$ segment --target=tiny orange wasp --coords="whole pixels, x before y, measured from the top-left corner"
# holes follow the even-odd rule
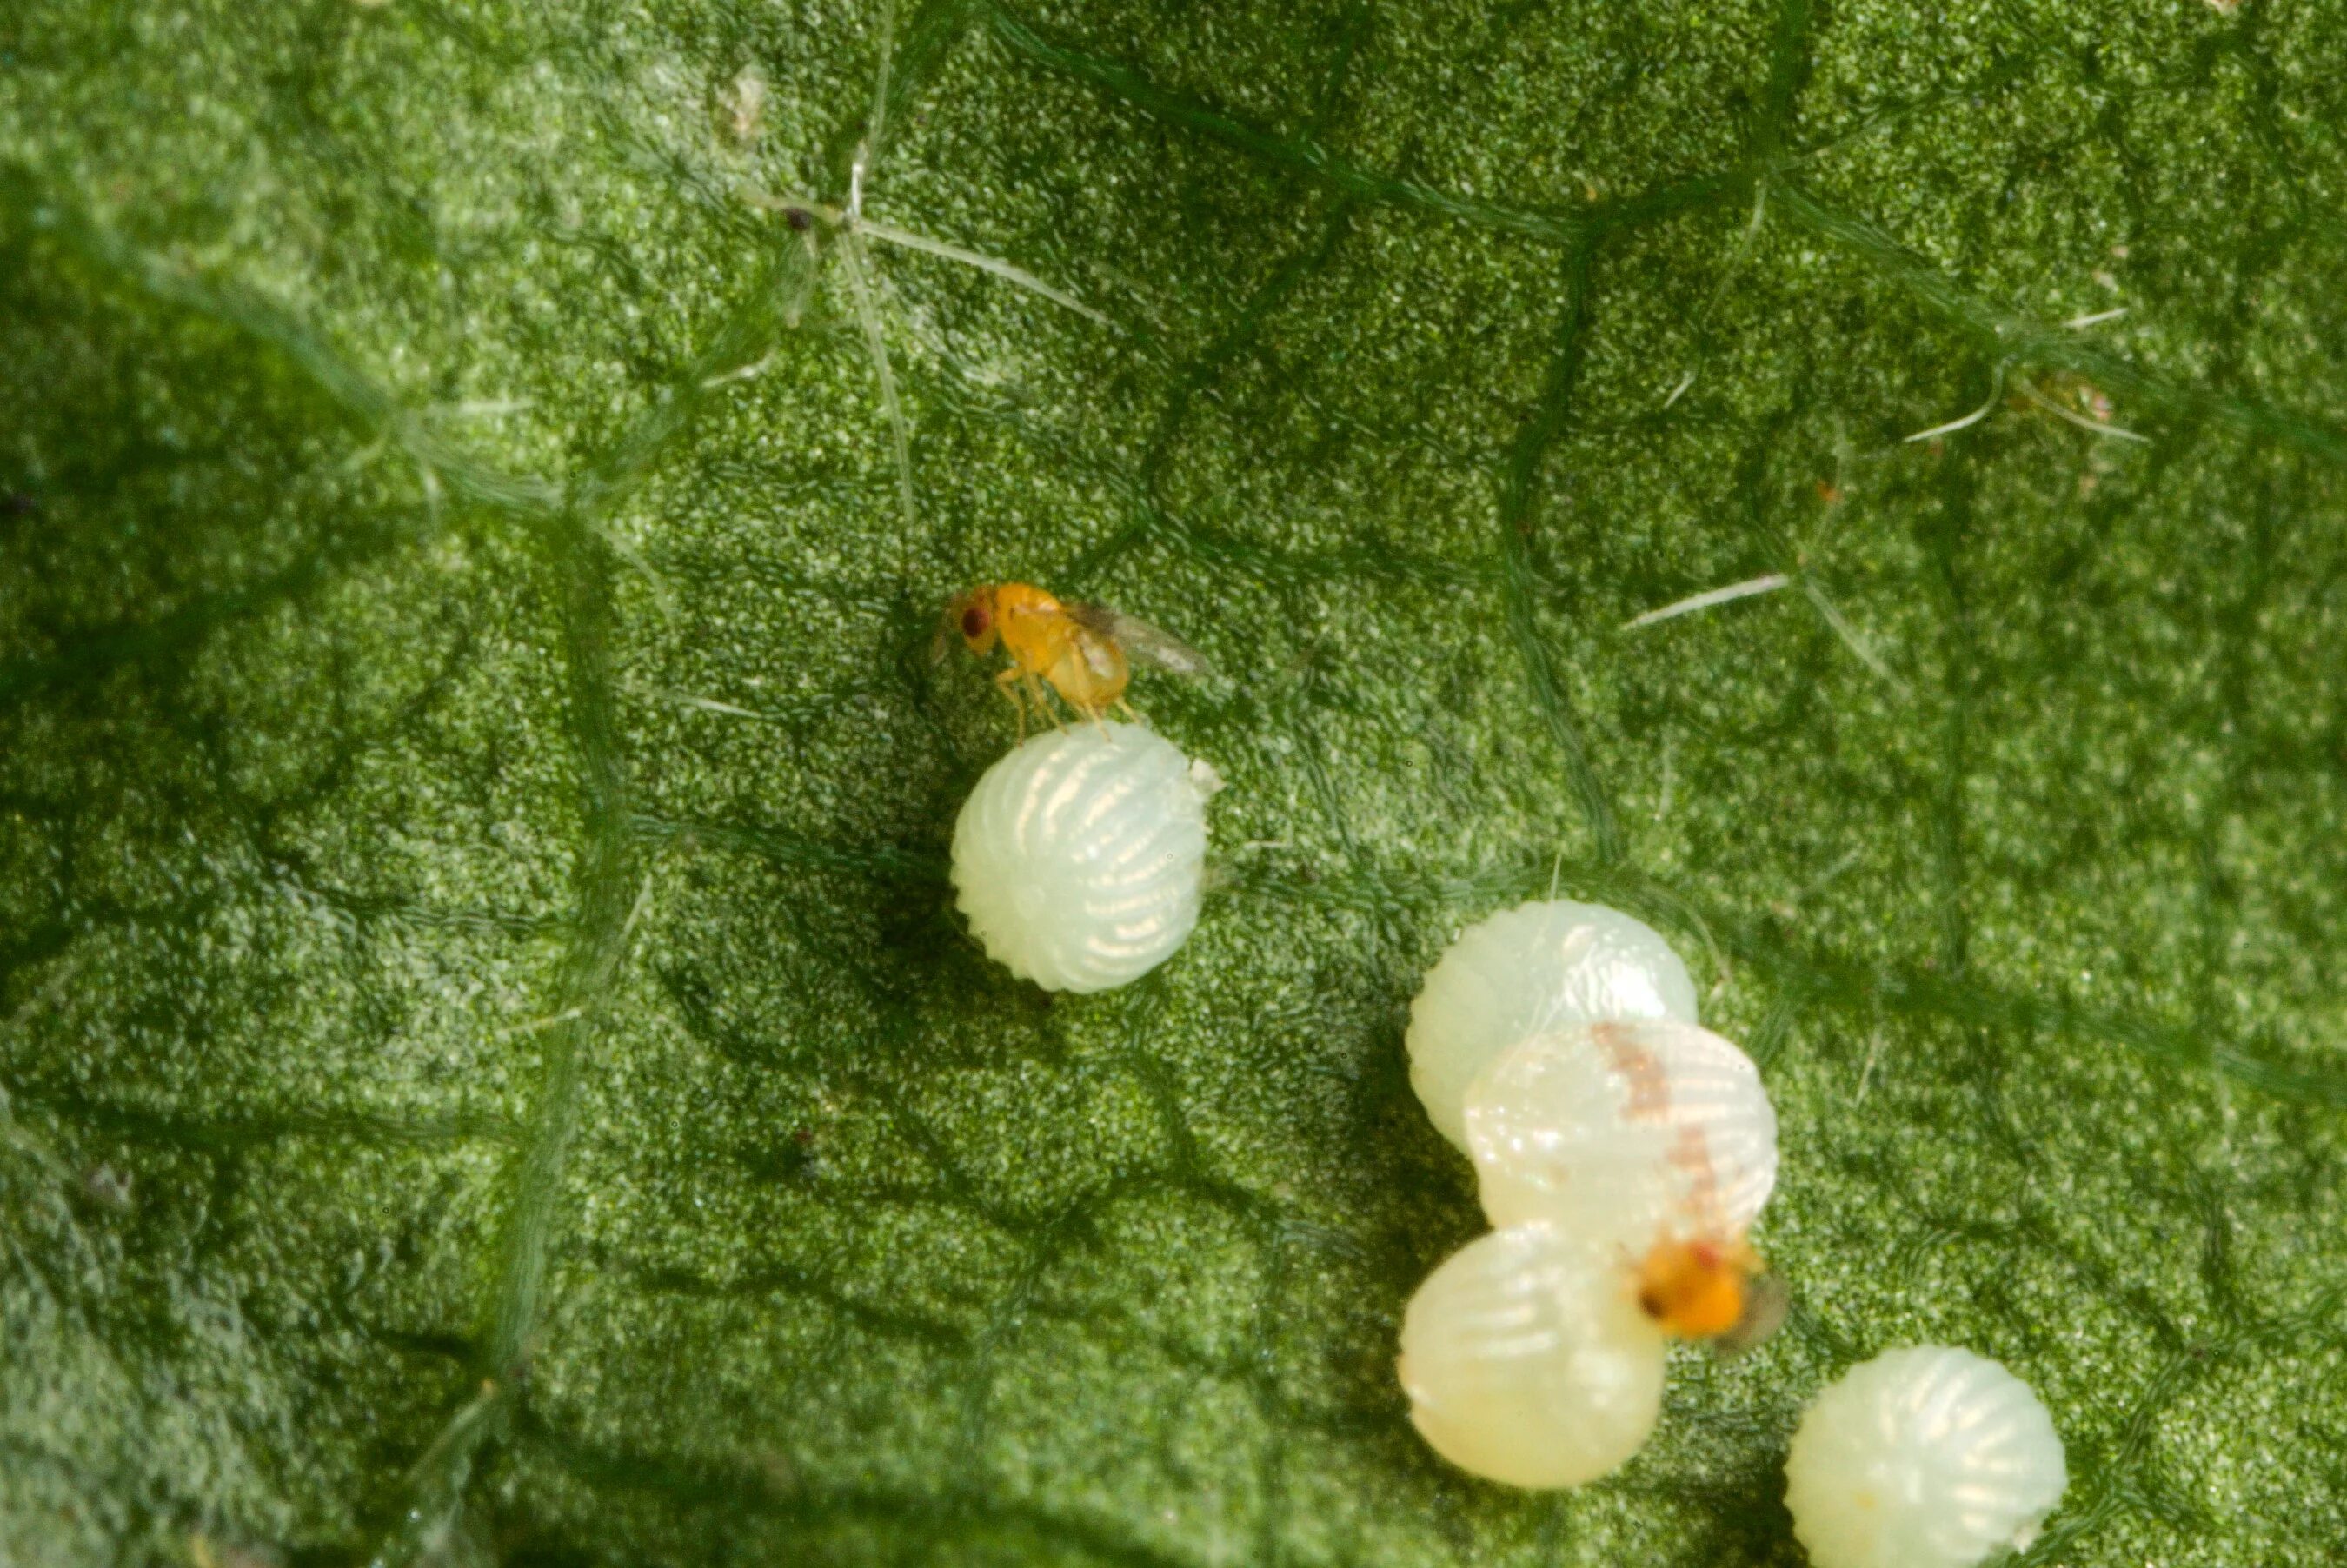
[[[1734,1357],[1756,1348],[1782,1326],[1789,1298],[1780,1280],[1766,1272],[1766,1263],[1747,1242],[1698,1239],[1664,1239],[1649,1252],[1637,1269],[1638,1305],[1665,1332],[1681,1337],[1706,1339],[1721,1358]]]
[[[947,622],[974,655],[984,657],[999,642],[1012,662],[994,678],[1019,714],[1020,734],[1024,739],[1030,701],[1039,712],[1051,712],[1040,683],[1046,682],[1073,710],[1098,723],[1112,707],[1133,716],[1123,698],[1133,661],[1194,678],[1211,672],[1205,659],[1178,639],[1146,622],[1098,604],[1061,600],[1030,583],[982,584],[956,598],[948,607]]]

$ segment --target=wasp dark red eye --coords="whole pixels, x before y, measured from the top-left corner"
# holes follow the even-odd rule
[[[984,635],[989,625],[989,616],[984,606],[973,604],[963,610],[960,621],[962,633],[967,638],[974,640]]]

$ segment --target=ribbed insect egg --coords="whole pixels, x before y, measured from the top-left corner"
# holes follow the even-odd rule
[[[1412,1083],[1435,1126],[1454,1143],[1467,1147],[1463,1104],[1470,1083],[1495,1057],[1533,1035],[1567,1026],[1614,1019],[1673,1018],[1691,1023],[1696,1020],[1696,993],[1682,961],[1659,934],[1630,916],[1604,907],[1568,901],[1531,902],[1492,916],[1460,934],[1429,974],[1412,1007],[1407,1041]]]
[[[1667,1020],[1628,1020],[1578,1025],[1534,1036],[1497,1057],[1471,1083],[1463,1101],[1468,1149],[1477,1169],[1482,1204],[1495,1227],[1543,1219],[1637,1255],[1673,1233],[1739,1235],[1754,1222],[1773,1189],[1778,1165],[1776,1117],[1753,1062],[1734,1044],[1696,1025]]]
[[[1657,1418],[1664,1376],[1665,1338],[1640,1307],[1618,1253],[1547,1225],[1532,1225],[1492,1232],[1468,1245],[1436,1269],[1409,1301],[1401,1332],[1398,1373],[1419,1431],[1439,1454],[1474,1475],[1523,1488],[1554,1488],[1583,1484],[1612,1471],[1642,1448]]]
[[[1093,992],[1130,982],[1166,960],[1188,936],[1198,917],[1205,841],[1204,802],[1219,783],[1211,771],[1144,727],[1109,722],[1038,736],[1001,758],[983,775],[958,815],[952,845],[952,875],[960,908],[989,957],[1047,989]]]
[[[2045,1407],[2031,1389],[1998,1363],[1960,1348],[1894,1348],[1850,1369],[1811,1403],[1792,1440],[1787,1463],[1788,1501],[1796,1532],[1819,1568],[1966,1568],[2003,1551],[2026,1549],[2066,1488],[2064,1448]]]

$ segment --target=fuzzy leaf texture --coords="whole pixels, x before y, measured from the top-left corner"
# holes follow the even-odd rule
[[[1897,1343],[1954,1342],[2005,1360],[2047,1399],[2075,1479],[2033,1564],[2317,1564],[2347,1539],[2347,9],[2335,1],[1306,0],[1204,6],[1145,1],[16,0],[0,29],[0,1563],[50,1565],[1245,1564],[1794,1564],[1780,1464],[1801,1405],[1842,1367]],[[1550,887],[1628,907],[1668,932],[1777,1099],[1786,1166],[1758,1237],[1797,1296],[1786,1332],[1739,1363],[1678,1354],[1657,1438],[1619,1474],[1576,1495],[1514,1495],[1447,1470],[1412,1435],[1390,1363],[1408,1294],[1480,1225],[1470,1174],[1409,1093],[1400,1037],[1418,977],[1462,923]],[[1012,731],[979,668],[930,651],[946,598],[998,578],[1108,601],[1198,644],[1216,679],[1138,678],[1138,705],[1221,775],[1204,923],[1171,965],[1128,990],[1052,1002],[984,960],[952,912],[944,854],[957,804]]]

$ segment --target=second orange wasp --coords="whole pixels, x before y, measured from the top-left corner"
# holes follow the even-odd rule
[[[1664,1332],[1676,1337],[1706,1340],[1722,1358],[1738,1356],[1768,1339],[1783,1322],[1788,1301],[1782,1283],[1768,1272],[1759,1255],[1741,1240],[1670,1239],[1659,1242],[1638,1266],[1638,1305]]]
[[[1098,604],[1061,600],[1030,583],[982,584],[956,598],[948,608],[946,630],[959,635],[971,654],[984,657],[999,643],[1011,661],[995,679],[1020,715],[1020,733],[1023,740],[1030,701],[1041,714],[1051,712],[1041,687],[1045,682],[1074,710],[1097,723],[1111,708],[1133,714],[1123,697],[1133,661],[1194,678],[1211,672],[1204,658],[1178,639],[1148,623]]]

